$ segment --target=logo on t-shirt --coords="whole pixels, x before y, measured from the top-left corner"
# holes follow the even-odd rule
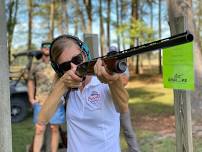
[[[91,95],[88,97],[88,101],[89,101],[93,104],[97,104],[98,101],[99,103],[100,99],[100,94],[96,91],[92,91]]]

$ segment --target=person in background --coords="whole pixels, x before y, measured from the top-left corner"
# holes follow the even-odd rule
[[[106,71],[106,67],[102,64],[102,60],[98,59],[96,63],[91,70],[94,70],[95,76],[87,75],[84,77],[79,77],[78,69],[77,68],[79,64],[90,60],[90,52],[86,44],[74,36],[68,35],[62,35],[53,40],[50,50],[50,57],[52,66],[58,75],[58,79],[53,88],[50,95],[45,102],[39,115],[38,125],[45,126],[46,124],[54,112],[60,101],[61,96],[66,92],[69,92],[66,96],[67,106],[66,105],[67,121],[68,143],[67,152],[120,152],[120,144],[119,140],[120,124],[119,112],[115,109],[115,104],[121,112],[128,104],[128,94],[122,83],[120,83],[120,74],[110,74]]]
[[[38,119],[38,115],[45,100],[50,92],[54,80],[55,74],[54,70],[51,67],[49,60],[49,51],[50,43],[48,42],[44,42],[41,46],[42,56],[41,60],[35,64],[33,64],[28,77],[28,92],[29,100],[32,105],[33,109],[33,121],[35,125],[35,132],[33,146],[33,152],[40,152],[43,144],[44,135],[46,127],[47,126],[42,126],[37,124]],[[64,105],[60,104],[57,110],[52,117],[49,122],[51,130],[51,152],[57,152],[58,148],[59,138],[59,131],[58,129],[59,125],[65,123],[65,112]]]
[[[128,151],[131,152],[140,152],[140,150],[137,142],[135,133],[132,126],[131,121],[130,110],[128,106],[127,105],[127,109],[126,107],[125,110],[121,113],[120,114],[120,123],[121,127],[123,130],[124,136],[128,146]],[[128,67],[125,72],[121,74],[121,80],[124,86],[126,86],[128,84],[129,78],[129,74]],[[117,47],[115,46],[110,46],[109,49],[109,53],[116,52],[118,52],[119,51]]]

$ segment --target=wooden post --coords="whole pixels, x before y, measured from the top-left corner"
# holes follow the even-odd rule
[[[174,104],[175,108],[176,128],[176,152],[193,152],[192,135],[192,130],[191,111],[191,91],[179,90],[174,90]],[[175,34],[177,34],[183,32],[186,28],[186,21],[184,17],[175,17],[173,21],[170,22],[171,31],[172,35]]]
[[[91,56],[93,58],[99,57],[98,42],[98,35],[96,34],[84,34],[83,38],[84,36],[84,42],[87,43],[90,50]]]
[[[9,81],[9,72],[8,60],[7,41],[6,30],[7,32],[6,25],[5,6],[5,2],[4,0],[0,0],[0,32],[1,30],[0,35],[0,152],[12,152],[12,144],[11,125],[11,121],[10,102]]]
[[[176,127],[176,152],[193,152],[192,135],[192,130],[191,111],[191,95],[190,91],[176,90],[174,90],[174,97],[175,109]]]

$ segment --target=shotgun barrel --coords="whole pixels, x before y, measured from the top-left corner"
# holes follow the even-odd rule
[[[125,72],[125,71],[127,67],[126,61],[125,59],[129,57],[143,53],[154,51],[160,49],[167,48],[190,42],[192,42],[194,38],[192,34],[188,31],[186,31],[186,32],[175,35],[172,36],[164,39],[162,39],[148,43],[134,47],[118,52],[114,54],[106,55],[101,57],[95,58],[91,60],[78,65],[76,72],[77,75],[81,77],[85,77],[87,75],[93,75],[94,73],[94,66],[96,62],[98,59],[102,59],[108,70],[112,72],[121,73]]]

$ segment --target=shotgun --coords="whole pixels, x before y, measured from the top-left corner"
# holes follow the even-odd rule
[[[154,51],[156,50],[170,47],[186,43],[193,41],[194,38],[192,34],[188,31],[186,31],[186,32],[171,36],[171,37],[166,38],[155,41],[141,45],[134,47],[118,52],[113,52],[101,57],[95,58],[89,61],[83,63],[77,66],[76,73],[79,77],[84,77],[87,75],[94,75],[94,66],[97,60],[100,59],[104,62],[103,63],[107,68],[110,72],[121,73],[125,72],[125,71],[127,67],[126,59],[131,56],[137,55],[142,53]]]

